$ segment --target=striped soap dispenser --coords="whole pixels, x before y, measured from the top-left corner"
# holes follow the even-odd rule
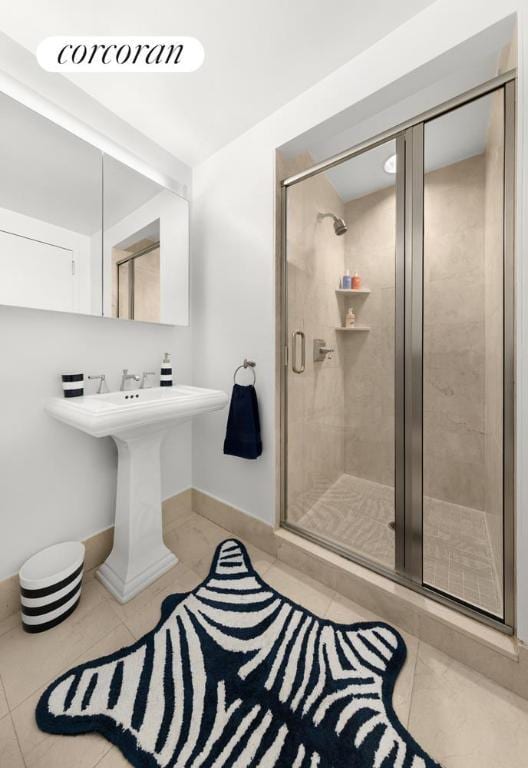
[[[172,368],[172,364],[170,359],[170,355],[167,351],[164,355],[163,360],[161,364],[160,379],[160,387],[171,387],[173,384]]]

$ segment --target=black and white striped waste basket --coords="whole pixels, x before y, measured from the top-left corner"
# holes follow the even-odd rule
[[[49,547],[31,557],[20,569],[19,575],[21,598],[21,613],[23,628],[30,633],[42,632],[59,624],[74,612],[80,599],[82,585],[85,548],[81,542],[64,542]]]

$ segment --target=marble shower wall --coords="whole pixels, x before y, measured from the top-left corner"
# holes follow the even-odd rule
[[[290,521],[300,518],[344,471],[343,424],[343,375],[335,328],[341,323],[335,293],[344,265],[344,238],[335,236],[332,219],[318,219],[318,213],[331,211],[338,216],[344,216],[344,206],[332,185],[323,174],[319,174],[288,189],[287,224],[288,335],[291,340],[292,331],[303,330],[306,337],[306,371],[301,376],[292,372],[291,361],[288,370],[288,511]],[[317,337],[337,351],[323,362],[313,363],[313,341]],[[309,158],[302,156],[282,168],[281,173],[293,173],[310,163]]]
[[[372,290],[369,296],[340,298],[343,318],[348,303],[352,303],[357,316],[356,324],[370,326],[370,333],[342,333],[339,341],[344,371],[345,473],[394,486],[394,396],[395,232],[396,208],[394,186],[349,201],[345,207],[345,218],[349,229],[345,237],[345,267],[360,274],[363,286]]]

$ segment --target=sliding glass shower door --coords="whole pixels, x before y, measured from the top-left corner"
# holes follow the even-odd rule
[[[513,432],[512,324],[513,87],[511,80],[458,100],[334,160],[285,179],[282,189],[282,331],[282,521],[285,526],[373,569],[468,612],[486,614],[491,622],[512,623],[511,589]]]

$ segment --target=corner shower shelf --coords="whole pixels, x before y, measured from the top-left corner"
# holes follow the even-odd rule
[[[350,289],[337,288],[335,291],[337,295],[367,295],[371,293],[370,289],[364,288],[354,289]]]
[[[335,329],[336,331],[345,332],[368,332],[370,331],[370,327],[366,326],[354,326],[352,327],[336,327]]]

